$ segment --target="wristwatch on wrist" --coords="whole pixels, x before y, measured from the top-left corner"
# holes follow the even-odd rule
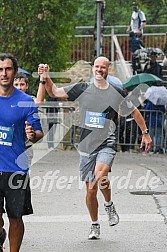
[[[145,129],[147,130],[142,131],[142,135],[147,134],[149,133],[149,129]]]
[[[39,81],[39,83],[44,84],[46,84],[46,81],[44,79],[43,81]]]

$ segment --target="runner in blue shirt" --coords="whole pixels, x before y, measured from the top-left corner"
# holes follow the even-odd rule
[[[14,77],[18,69],[17,60],[10,54],[0,54],[0,106],[1,110],[0,117],[0,191],[0,252],[3,252],[3,244],[6,237],[6,232],[3,227],[4,223],[2,216],[6,209],[9,220],[9,239],[10,251],[19,252],[24,232],[24,224],[22,218],[23,215],[32,214],[33,212],[31,201],[31,194],[29,185],[28,166],[28,160],[25,151],[25,140],[26,138],[35,143],[43,137],[43,133],[38,115],[38,112],[32,97],[15,88],[13,84]],[[5,203],[5,209],[4,206],[4,201]]]

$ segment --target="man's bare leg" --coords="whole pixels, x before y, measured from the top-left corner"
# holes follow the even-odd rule
[[[87,192],[86,197],[86,204],[89,211],[90,216],[92,221],[92,223],[90,231],[88,238],[89,239],[99,239],[100,237],[100,225],[98,219],[98,207],[97,192],[98,188],[96,180],[95,182],[90,183],[86,183]]]
[[[98,163],[96,166],[95,173],[97,181],[98,179],[100,189],[104,197],[105,201],[105,209],[107,213],[109,225],[112,226],[117,225],[119,222],[119,217],[117,213],[114,205],[111,198],[111,193],[110,182],[108,178],[108,173],[110,168],[109,166],[102,163]]]
[[[99,187],[103,195],[106,202],[110,202],[111,200],[111,192],[110,183],[108,179],[108,174],[110,167],[107,165],[103,163],[97,163],[95,169],[95,173],[96,181],[98,181],[99,185]]]
[[[86,196],[86,204],[92,221],[97,221],[98,219],[98,205],[97,196],[97,192],[98,186],[97,188],[97,183],[86,182],[86,191],[87,189]]]
[[[10,222],[9,231],[9,240],[10,248],[10,252],[19,252],[19,251],[22,241],[24,233],[24,224],[22,218],[18,219],[14,218],[9,218],[9,224]]]

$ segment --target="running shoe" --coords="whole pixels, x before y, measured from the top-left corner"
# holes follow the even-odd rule
[[[0,252],[1,252],[5,251],[3,249],[3,245],[5,241],[6,237],[7,234],[5,229],[3,228],[2,227],[2,232],[0,236]]]
[[[109,206],[105,206],[105,209],[107,213],[109,225],[112,226],[117,225],[119,222],[119,217],[116,211],[114,204],[112,203],[113,204]]]
[[[89,239],[100,239],[100,225],[98,224],[92,224],[91,227],[90,232],[88,238]]]

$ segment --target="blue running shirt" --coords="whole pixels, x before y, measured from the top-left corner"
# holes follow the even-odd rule
[[[25,120],[32,126],[34,130],[42,130],[42,129],[38,115],[38,111],[36,106],[32,97],[15,88],[14,87],[14,92],[10,96],[6,97],[0,96],[0,172],[20,172],[27,173],[28,169],[28,161],[27,156],[25,152],[25,137],[26,139],[25,130]]]

